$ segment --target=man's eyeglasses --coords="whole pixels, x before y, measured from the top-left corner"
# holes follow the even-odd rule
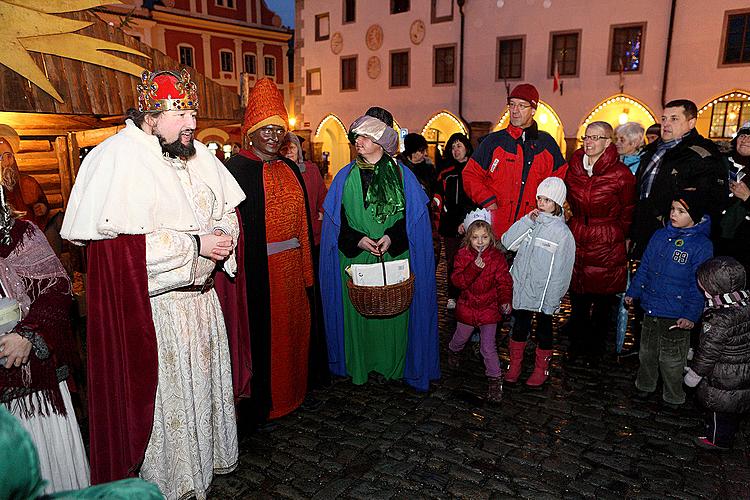
[[[585,135],[580,137],[580,140],[583,141],[590,140],[595,142],[602,139],[607,139],[611,138],[609,136],[597,135]]]
[[[523,111],[524,111],[532,106],[530,104],[518,103],[508,103],[509,110],[510,109],[517,109]]]
[[[259,133],[262,137],[267,138],[273,137],[280,138],[284,136],[286,132],[283,128],[278,128],[267,127],[259,129]]]

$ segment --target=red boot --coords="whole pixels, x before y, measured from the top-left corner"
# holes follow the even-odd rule
[[[508,370],[504,378],[505,382],[512,384],[517,382],[522,370],[523,357],[526,345],[526,342],[518,342],[511,339],[509,343],[510,362]]]
[[[548,369],[552,354],[552,350],[544,350],[537,348],[536,351],[535,367],[533,373],[526,382],[526,385],[532,387],[539,387],[547,380],[549,373]]]

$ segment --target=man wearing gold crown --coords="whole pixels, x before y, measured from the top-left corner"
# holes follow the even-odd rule
[[[288,118],[281,93],[271,79],[263,78],[251,89],[242,128],[245,147],[227,163],[227,167],[247,195],[247,199],[239,207],[245,245],[237,253],[243,257],[249,314],[252,321],[250,332],[252,363],[251,399],[240,404],[240,427],[265,424],[266,420],[282,417],[301,405],[307,392],[309,360],[317,361],[320,369],[327,371],[327,361],[319,362],[320,356],[325,357],[325,341],[313,333],[311,357],[311,329],[315,323],[311,318],[311,305],[309,299],[314,284],[311,251],[311,230],[303,181],[297,165],[278,154],[287,128]]]
[[[138,110],[130,109],[125,128],[92,150],[84,160],[72,191],[62,229],[63,238],[88,246],[88,389],[92,482],[98,483],[136,474],[157,484],[167,498],[205,497],[214,473],[227,473],[236,467],[238,455],[230,360],[226,328],[212,278],[218,263],[230,275],[237,267],[232,251],[240,231],[234,208],[245,198],[240,187],[206,146],[193,139],[198,101],[196,86],[185,69],[180,73],[165,71],[145,72],[139,85]]]

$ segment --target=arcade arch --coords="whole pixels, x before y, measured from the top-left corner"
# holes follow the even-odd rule
[[[321,153],[321,159],[324,164],[327,162],[327,170],[329,178],[332,179],[339,170],[351,161],[351,151],[346,128],[340,118],[333,114],[328,114],[320,123],[315,132],[315,141],[322,144]]]
[[[434,114],[427,122],[420,133],[424,136],[428,144],[428,155],[435,161],[438,156],[438,152],[442,156],[445,144],[453,133],[462,133],[468,137],[469,133],[466,127],[459,118],[446,110],[443,110]]]
[[[699,110],[696,122],[696,128],[700,134],[712,140],[731,140],[741,125],[750,120],[750,92],[738,89],[734,89],[709,99]]]
[[[614,128],[621,124],[628,122],[638,122],[645,130],[651,125],[658,122],[657,118],[651,109],[646,105],[632,96],[620,93],[607,98],[597,104],[592,109],[582,122],[578,129],[576,136],[576,148],[580,147],[581,143],[580,138],[584,135],[586,127],[592,122],[597,121],[603,121],[609,123]]]

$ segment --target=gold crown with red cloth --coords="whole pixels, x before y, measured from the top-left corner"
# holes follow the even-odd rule
[[[247,133],[251,133],[262,127],[274,125],[288,129],[288,114],[284,104],[284,100],[282,95],[275,83],[270,78],[263,78],[258,81],[250,92],[248,98],[248,102],[243,121],[242,130],[243,138]]]
[[[175,110],[196,110],[199,104],[196,84],[191,81],[189,72],[184,67],[180,73],[172,71],[144,71],[141,78],[141,82],[137,86],[139,97],[138,109],[142,112],[157,112]]]

